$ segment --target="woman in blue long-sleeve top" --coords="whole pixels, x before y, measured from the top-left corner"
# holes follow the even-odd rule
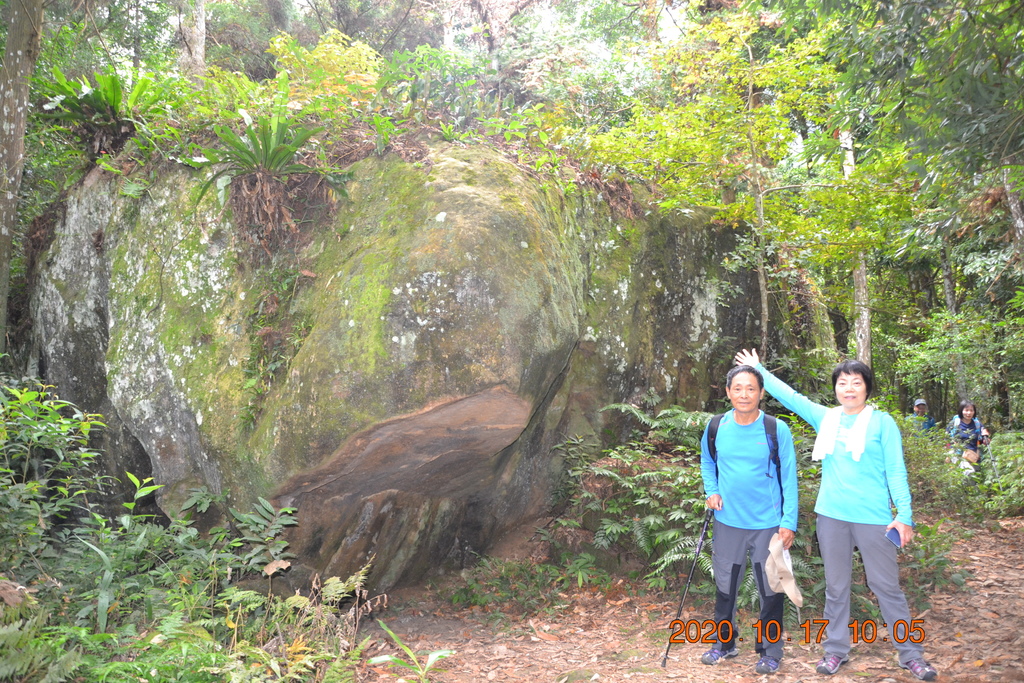
[[[832,381],[839,406],[829,408],[811,401],[768,372],[760,363],[756,351],[743,351],[736,355],[736,363],[753,366],[763,373],[766,391],[810,424],[817,432],[812,458],[821,461],[821,482],[815,508],[817,516],[817,535],[825,570],[826,598],[824,613],[826,628],[825,655],[817,665],[818,673],[833,675],[847,659],[850,648],[850,595],[854,547],[860,549],[869,586],[877,597],[883,618],[895,638],[900,665],[922,680],[934,680],[938,672],[925,661],[919,629],[909,638],[912,623],[907,602],[899,585],[897,547],[884,536],[889,529],[897,529],[902,545],[910,543],[914,536],[910,495],[900,433],[891,416],[866,404],[873,385],[873,372],[865,363],[847,360],[833,370]]]

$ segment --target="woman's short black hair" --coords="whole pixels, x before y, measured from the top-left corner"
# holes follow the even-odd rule
[[[867,394],[867,398],[871,396],[873,388],[873,370],[866,364],[857,360],[846,360],[837,365],[832,374],[832,385],[834,391],[840,375],[845,374],[861,376],[865,384]]]
[[[749,365],[738,365],[730,370],[727,374],[726,383],[727,388],[731,388],[732,382],[735,376],[744,373],[749,373],[756,377],[759,389],[763,389],[764,387],[762,374],[757,369]]]
[[[958,415],[962,421],[963,417],[963,411],[967,406],[971,406],[974,410],[974,418],[978,418],[978,413],[977,408],[973,401],[967,400],[962,400],[959,405]]]

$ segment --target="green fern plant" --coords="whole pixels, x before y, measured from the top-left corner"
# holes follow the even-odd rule
[[[68,80],[58,67],[53,67],[51,80],[37,82],[47,100],[43,105],[42,118],[61,122],[72,127],[88,145],[90,158],[94,160],[104,154],[116,154],[163,106],[167,100],[172,81],[168,79],[157,79],[151,74],[139,73],[126,95],[121,76],[112,71],[93,73],[91,81],[83,77],[77,80]]]
[[[281,112],[268,116],[260,116],[254,121],[247,118],[247,125],[241,135],[227,126],[215,126],[214,131],[222,144],[222,148],[205,148],[201,156],[193,157],[192,164],[199,168],[221,165],[200,188],[197,198],[197,205],[210,189],[215,187],[217,199],[223,208],[230,200],[234,209],[234,221],[245,240],[262,248],[268,257],[272,255],[273,249],[284,241],[288,235],[300,231],[295,218],[296,206],[292,196],[301,196],[306,205],[332,205],[337,197],[346,198],[345,184],[354,176],[351,171],[333,167],[323,162],[317,167],[300,162],[300,153],[307,144],[323,128],[310,128],[290,122]],[[317,177],[304,185],[311,176]]]
[[[69,679],[82,662],[81,652],[77,647],[69,649],[63,648],[47,638],[48,624],[48,613],[38,610],[38,605],[29,593],[17,589],[13,594],[22,596],[21,602],[12,605],[0,600],[0,681],[25,681],[32,680],[61,681]]]
[[[221,205],[225,205],[227,200],[227,187],[233,177],[246,174],[262,174],[276,179],[292,174],[319,173],[318,169],[297,162],[296,157],[305,144],[322,129],[292,125],[283,115],[276,114],[272,116],[259,116],[255,122],[249,121],[241,136],[228,126],[214,126],[214,132],[223,145],[224,149],[204,148],[202,156],[192,160],[200,167],[224,164],[225,167],[216,172],[202,186],[199,196],[200,201],[210,188],[216,186]]]
[[[677,448],[696,452],[700,451],[700,440],[704,430],[713,414],[699,411],[688,411],[677,406],[671,406],[660,411],[655,415],[649,415],[635,405],[618,403],[609,405],[601,409],[601,412],[615,410],[627,415],[636,420],[646,430],[646,439],[650,441],[666,441],[675,444]]]

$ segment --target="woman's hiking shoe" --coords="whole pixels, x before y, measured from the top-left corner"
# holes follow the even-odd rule
[[[722,659],[738,656],[738,649],[736,648],[726,651],[717,648],[713,648],[703,654],[701,658],[701,662],[706,665],[713,665],[719,663]]]
[[[918,679],[926,681],[932,681],[938,676],[937,671],[922,658],[917,658],[909,661],[905,664],[900,665],[902,668],[910,670]]]
[[[826,655],[817,663],[816,670],[819,674],[832,675],[836,673],[842,664],[848,661],[848,657],[841,657],[837,655]]]
[[[755,672],[762,674],[772,674],[777,672],[780,666],[780,659],[775,657],[765,655],[761,657],[755,666]]]

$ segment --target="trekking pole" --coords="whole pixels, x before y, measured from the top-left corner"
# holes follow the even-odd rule
[[[699,537],[696,549],[694,560],[690,570],[674,621],[679,619],[683,609],[683,605],[687,596],[697,564],[697,561],[702,550],[704,542],[706,538],[709,523],[713,514],[713,510],[708,508]],[[661,662],[662,668],[666,667],[667,660],[672,643],[673,644],[670,632],[669,640]]]

